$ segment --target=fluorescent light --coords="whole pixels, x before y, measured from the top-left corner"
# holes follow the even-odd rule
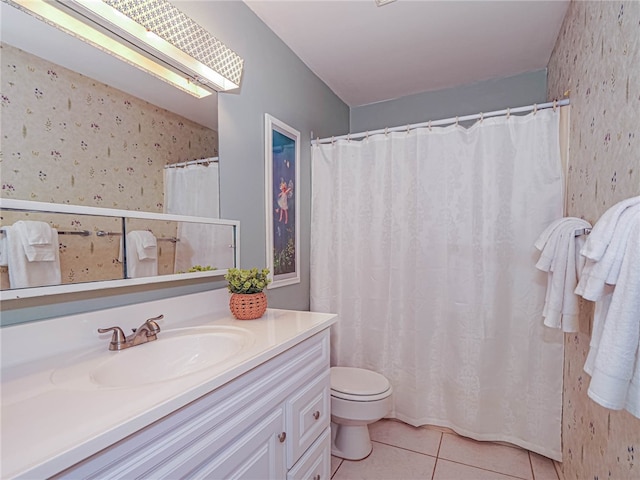
[[[37,0],[9,0],[8,2],[58,28],[196,97],[201,98],[211,94],[213,90],[223,91],[238,88],[243,64],[242,59],[211,36],[201,27],[165,0],[145,3],[118,0],[71,0],[48,2]],[[223,75],[210,66],[216,62],[222,65],[221,70],[228,75]],[[194,51],[203,56],[204,61],[198,60],[187,52]],[[168,40],[172,40],[179,45],[185,45],[187,50],[179,48]],[[144,6],[144,16],[140,12],[140,6]],[[150,28],[145,22],[153,24],[154,28]],[[198,35],[194,39],[194,30]]]

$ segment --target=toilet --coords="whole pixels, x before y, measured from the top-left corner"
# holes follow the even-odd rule
[[[368,425],[381,419],[388,414],[391,409],[391,400],[392,388],[388,380],[382,375],[369,370],[349,367],[331,367],[331,419],[332,441],[332,455],[349,460],[360,460],[367,457],[372,452],[372,444],[369,436]]]

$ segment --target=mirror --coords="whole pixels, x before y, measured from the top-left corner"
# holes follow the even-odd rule
[[[0,195],[3,199],[31,201],[143,212],[162,213],[166,207],[164,181],[167,165],[191,163],[205,158],[207,166],[217,155],[217,95],[197,99],[3,2],[0,5],[2,65],[2,175]],[[61,261],[67,268],[62,274],[62,283],[93,282],[126,278],[116,250],[127,233],[118,222],[128,214],[103,221],[100,214],[82,214],[81,223],[92,235],[87,237],[65,233],[59,236]],[[165,238],[171,237],[169,230],[185,229],[177,219],[167,228],[158,224],[136,225],[132,219],[129,227],[158,234],[158,276],[167,277],[175,275],[175,248]],[[9,225],[21,219],[41,220],[62,232],[76,229],[64,213],[39,214],[23,212],[3,219],[2,225]],[[222,259],[208,261],[210,267],[223,269],[232,266],[230,250],[233,226],[218,227],[215,233],[227,246]],[[218,217],[217,206],[206,212],[197,212],[199,216]],[[0,267],[2,289],[6,284],[6,267]],[[80,266],[80,258],[96,258],[100,252],[101,258]],[[102,237],[95,235],[100,231],[111,231],[113,235]],[[185,265],[184,271],[192,270],[197,265]],[[74,256],[78,256],[78,262],[69,261]],[[216,163],[216,184],[214,190],[218,192]]]
[[[239,253],[237,247],[239,222],[235,221],[186,216],[159,214],[15,200],[0,199],[0,298],[4,300],[95,289],[183,279],[189,277],[222,276],[228,269],[238,265]]]

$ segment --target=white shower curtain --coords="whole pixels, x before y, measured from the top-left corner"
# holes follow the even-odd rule
[[[197,164],[176,168],[165,168],[164,173],[165,199],[165,213],[214,218],[219,218],[219,186],[218,163],[210,163],[206,165]],[[196,265],[224,268],[234,264],[233,250],[227,247],[234,242],[230,227],[215,227],[195,223],[179,222],[177,234],[180,241],[176,243],[175,264],[175,272],[185,271]]]
[[[394,408],[391,415],[415,426],[427,424],[441,425],[478,440],[506,441],[560,460],[561,408],[563,356],[562,332],[544,328],[541,315],[545,294],[545,278],[536,268],[535,240],[548,224],[562,215],[562,180],[558,134],[558,114],[550,109],[523,117],[485,119],[469,129],[455,126],[373,136],[367,139],[312,147],[311,300],[311,310],[339,313],[339,321],[332,329],[332,365],[364,367],[384,374],[394,387]]]

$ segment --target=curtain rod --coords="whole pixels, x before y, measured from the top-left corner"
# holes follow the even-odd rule
[[[213,158],[195,160],[183,162],[172,164],[168,164],[164,166],[165,169],[172,168],[181,168],[190,165],[203,164],[218,163],[218,157],[211,157]]]
[[[114,232],[100,230],[96,232],[96,235],[100,237],[109,236],[120,236],[124,235],[120,232]],[[174,243],[178,242],[181,240],[179,238],[175,237],[157,237],[157,241],[168,241]],[[149,230],[152,233],[151,231]]]
[[[91,232],[87,230],[81,230],[67,231],[59,230],[56,232],[60,235],[73,235],[86,236],[90,236]],[[0,230],[0,234],[6,234],[6,232],[5,227],[1,227]]]
[[[401,126],[338,136],[312,140],[310,145],[317,145],[325,143],[333,143],[338,140],[345,139],[350,140],[362,138],[377,134],[385,134],[393,132],[407,131],[419,128],[446,125],[472,120],[481,120],[485,118],[499,116],[507,115],[539,110],[549,108],[555,108],[571,104],[569,99],[562,100],[526,106],[470,115],[456,117]]]

